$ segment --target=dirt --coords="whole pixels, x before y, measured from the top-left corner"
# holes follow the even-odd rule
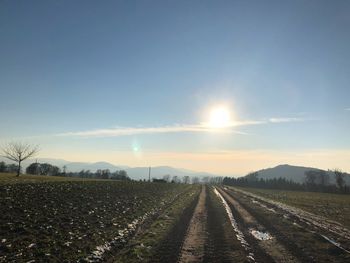
[[[268,210],[272,210],[281,215],[287,219],[291,222],[303,228],[307,231],[319,234],[323,238],[345,252],[350,253],[350,230],[345,227],[339,223],[325,218],[321,216],[310,213],[298,208],[293,207],[285,204],[262,197],[240,190],[235,190],[235,192],[249,199],[253,202]]]
[[[82,259],[90,259],[87,255],[93,255],[91,262],[103,261],[116,262],[119,255],[126,262],[289,262],[350,262],[350,232],[341,225],[304,211],[239,190],[225,187],[195,186],[192,191],[169,185],[145,185],[136,183],[126,184],[108,184],[97,182],[66,182],[62,183],[7,185],[0,187],[0,205],[4,213],[1,227],[0,262],[25,262],[34,259],[38,262],[70,262]],[[156,209],[154,215],[149,211]],[[131,255],[135,260],[131,261]]]
[[[347,239],[350,239],[350,230],[345,227],[339,223],[335,221],[330,220],[318,215],[312,214],[314,213],[307,212],[301,209],[294,207],[275,201],[238,189],[234,190],[241,193],[241,194],[249,196],[269,205],[271,207],[275,207],[275,208],[284,210],[286,214],[287,213],[297,217],[301,220],[303,220],[310,224],[314,226],[325,230],[334,234]]]
[[[265,227],[267,231],[293,255],[301,262],[350,262],[350,255],[345,251],[341,249],[327,239],[316,230],[325,230],[322,228],[318,228],[309,222],[292,214],[287,213],[285,209],[280,208],[277,206],[264,201],[255,196],[253,197],[240,191],[230,189],[226,189],[226,191],[230,197],[234,199],[255,218],[258,219],[258,222]],[[343,237],[339,238],[347,244]],[[330,230],[329,235],[333,233]]]
[[[147,260],[147,262],[157,263],[164,262],[176,262],[179,260],[181,248],[188,228],[193,214],[195,209],[198,202],[198,196],[191,204],[184,209],[178,221],[172,228],[165,238],[162,241],[155,249],[156,252],[150,260]]]
[[[180,258],[179,263],[188,262],[199,262],[203,261],[204,253],[204,249],[206,241],[207,236],[206,229],[207,218],[206,199],[206,187],[202,185],[202,189],[200,194],[199,199],[190,223],[180,254]]]
[[[269,234],[267,229],[243,207],[233,197],[226,193],[223,189],[219,188],[219,191],[231,206],[232,210],[236,213],[236,217],[240,218],[239,222],[239,226],[247,238],[253,236],[258,242],[250,242],[252,247],[254,246],[258,246],[257,250],[263,250],[273,261],[278,262],[299,262],[298,259],[293,256],[284,245],[278,242],[274,237]],[[255,232],[264,233],[272,238],[266,239],[256,238]]]
[[[246,250],[241,244],[241,242],[237,239],[236,234],[232,226],[220,200],[215,194],[211,188],[208,188],[207,195],[207,227],[208,235],[207,242],[205,246],[205,254],[203,262],[209,263],[218,262],[250,262],[247,258]]]
[[[98,250],[98,256],[109,247],[110,243],[122,232],[123,238],[113,243],[125,243],[126,237],[125,230],[132,230],[137,220],[153,209],[161,207],[185,188],[169,184],[150,184],[134,182],[74,181],[66,181],[62,182],[28,183],[0,185],[0,209],[2,213],[0,220],[0,262],[26,262],[32,260],[44,262],[74,262],[87,257],[93,252]]]

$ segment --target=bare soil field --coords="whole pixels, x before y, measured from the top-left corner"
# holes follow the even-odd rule
[[[158,183],[121,182],[106,180],[71,180],[63,178],[30,178],[22,177],[8,182],[3,178],[0,184],[0,206],[2,214],[0,218],[0,262],[175,262],[337,262],[350,262],[350,240],[349,230],[342,224],[290,205],[269,198],[256,192],[224,186],[193,185]]]
[[[0,206],[2,214],[0,218],[0,262],[25,262],[33,260],[41,262],[84,261],[97,261],[103,258],[105,252],[125,244],[130,236],[135,232],[138,227],[151,218],[185,192],[190,190],[193,186],[174,184],[160,184],[129,182],[117,182],[109,180],[93,181],[89,180],[71,181],[62,179],[57,181],[49,181],[38,183],[27,182],[4,184],[0,184]],[[22,180],[28,180],[24,176]]]

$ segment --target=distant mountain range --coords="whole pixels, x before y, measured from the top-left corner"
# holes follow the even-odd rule
[[[284,178],[288,180],[291,180],[298,183],[303,183],[305,178],[305,172],[308,171],[312,170],[316,171],[320,171],[322,169],[313,168],[309,167],[295,166],[285,164],[283,165],[279,165],[275,167],[271,168],[264,169],[257,171],[258,173],[258,178],[268,179],[279,178]],[[335,183],[334,173],[332,172],[326,171],[329,175],[330,179],[330,183],[333,184]],[[346,174],[345,179],[347,185],[350,185],[350,174]]]
[[[126,170],[130,178],[137,180],[148,179],[149,167],[132,167],[121,165],[116,165],[106,162],[97,162],[93,163],[83,162],[71,162],[61,159],[39,158],[36,160],[40,163],[48,163],[60,167],[66,166],[68,172],[78,172],[82,170],[90,170],[92,173],[99,169],[108,169],[112,172],[119,170]],[[267,179],[280,178],[286,178],[287,180],[291,180],[298,183],[303,183],[305,178],[305,172],[311,170],[322,170],[310,167],[294,166],[285,164],[270,168],[264,169],[257,171],[259,178]],[[210,173],[200,172],[167,166],[158,166],[154,167],[151,167],[151,177],[161,179],[164,175],[177,176],[181,178],[184,176],[196,177],[200,178],[207,177],[212,177],[219,176]],[[331,184],[335,184],[334,173],[326,171],[329,175]],[[30,163],[36,162],[32,159],[23,162],[23,166],[24,170]],[[346,174],[345,180],[347,185],[350,185],[350,174]],[[0,161],[4,161],[8,163],[8,160],[0,157]]]
[[[90,170],[92,173],[99,169],[108,169],[112,172],[119,170],[126,170],[130,178],[136,180],[144,179],[148,180],[149,167],[132,167],[121,165],[116,165],[106,162],[97,162],[93,163],[83,162],[71,162],[64,160],[60,159],[38,158],[36,162],[43,163],[48,163],[57,166],[62,169],[65,165],[68,172],[78,172],[82,170]],[[151,177],[161,179],[164,175],[177,176],[181,178],[184,176],[196,177],[200,178],[208,176],[213,177],[218,176],[213,174],[202,172],[197,172],[195,171],[167,166],[158,166],[154,167],[151,167]],[[36,161],[36,160],[31,159],[23,162],[23,169],[25,170],[28,165]],[[9,161],[0,157],[0,161],[4,161],[8,163]]]

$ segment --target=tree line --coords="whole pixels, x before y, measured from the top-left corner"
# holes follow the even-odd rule
[[[18,165],[16,164],[8,164],[2,161],[0,163],[0,172],[3,173],[17,173],[18,171]]]
[[[277,178],[269,179],[259,178],[259,172],[254,172],[250,173],[244,177],[235,178],[231,177],[225,177],[222,183],[226,185],[257,188],[286,190],[299,191],[328,192],[326,193],[339,193],[350,194],[350,187],[346,185],[345,180],[346,173],[339,170],[329,171],[328,172],[321,170],[311,170],[305,171],[304,178],[304,182],[302,183],[295,182],[291,180],[287,180],[286,178]],[[330,184],[330,174],[333,174],[336,184]]]
[[[83,178],[100,179],[126,180],[131,180],[125,170],[119,170],[112,172],[108,169],[99,169],[92,173],[90,170],[82,170],[78,172],[67,172],[66,166],[63,166],[63,169],[61,169],[57,166],[46,163],[40,163],[36,162],[30,164],[25,170],[26,175],[27,174],[33,175],[50,176],[77,177]],[[5,173],[18,173],[19,168],[17,164],[8,164],[2,161],[0,164],[0,172]]]

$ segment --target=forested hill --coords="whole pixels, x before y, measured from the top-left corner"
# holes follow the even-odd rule
[[[258,173],[258,178],[268,179],[279,178],[284,178],[287,180],[291,180],[298,183],[303,183],[305,178],[305,172],[308,171],[312,170],[316,171],[320,171],[322,169],[313,168],[309,167],[295,166],[285,164],[283,165],[279,165],[275,167],[271,168],[264,169],[257,171]],[[334,174],[332,171],[326,171],[329,175],[330,179],[330,183],[333,184],[335,183]],[[346,174],[345,179],[347,185],[349,185],[350,183],[350,174]]]

